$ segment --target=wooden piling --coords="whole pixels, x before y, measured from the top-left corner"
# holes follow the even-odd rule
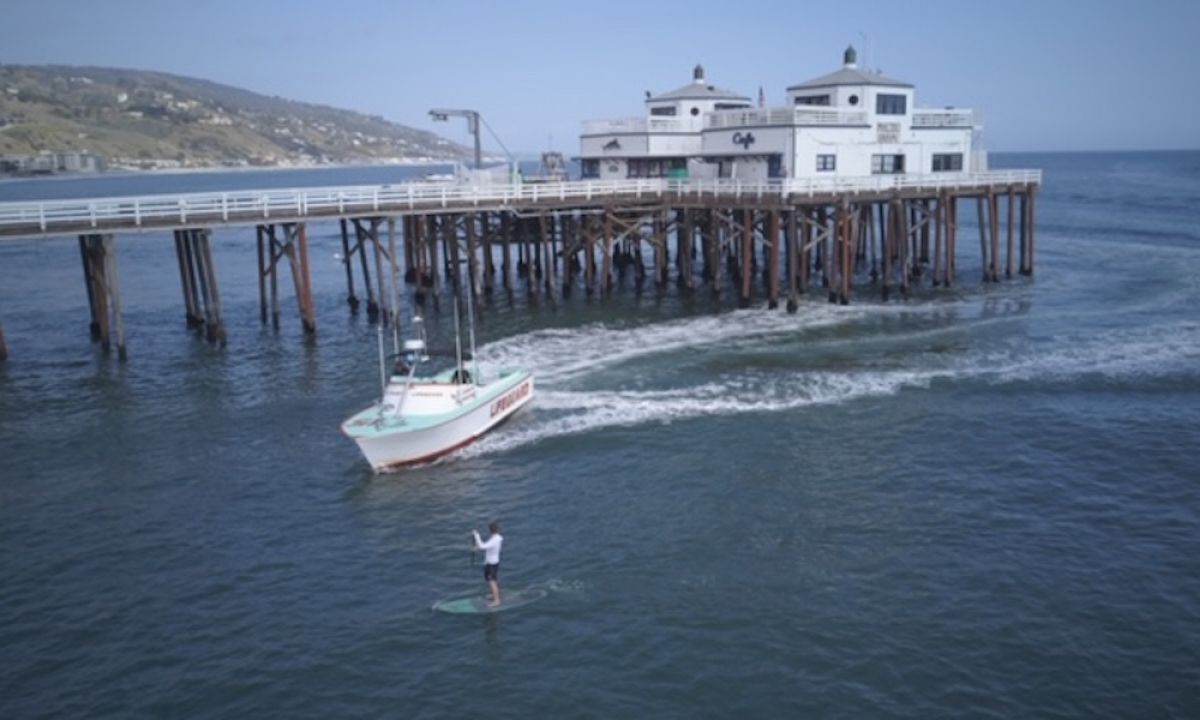
[[[990,262],[988,257],[987,234],[987,229],[990,225],[987,221],[985,209],[985,197],[982,195],[976,198],[977,202],[977,222],[979,230],[980,244],[980,252],[982,272],[982,281],[985,283],[989,281],[989,268]]]
[[[191,248],[191,230],[175,230],[174,235],[178,267],[180,273],[181,289],[184,299],[186,327],[190,328],[197,327],[204,322],[199,310],[195,274],[195,267],[192,257],[193,252]]]
[[[353,254],[349,243],[347,219],[342,217],[339,221],[341,233],[341,239],[343,251],[342,256],[342,260],[346,276],[348,296],[347,301],[352,311],[357,311],[359,305],[359,301],[356,296],[355,292],[353,276],[353,271],[351,262]]]
[[[787,211],[785,230],[785,245],[787,249],[788,283],[788,290],[787,311],[792,314],[798,310],[799,276],[800,265],[799,260],[800,250],[798,236],[797,208],[793,207]]]
[[[400,324],[399,295],[399,284],[400,280],[398,260],[396,252],[396,223],[394,217],[388,217],[387,221],[388,231],[388,255],[390,266],[391,287],[390,300],[391,323],[398,328]]]
[[[466,237],[468,269],[468,282],[471,298],[478,298],[481,294],[479,278],[479,259],[477,253],[478,241],[476,223],[476,214],[467,212],[464,216],[465,233]]]
[[[266,281],[266,270],[265,243],[264,234],[262,226],[256,226],[257,272],[257,282],[260,304],[260,323],[266,325],[268,317]]]
[[[500,217],[501,223],[502,258],[503,286],[505,290],[511,293],[513,288],[512,281],[511,247],[512,235],[512,223],[510,214],[504,213]]]
[[[740,288],[739,307],[749,307],[752,291],[752,277],[751,256],[753,252],[753,235],[754,213],[753,209],[743,209],[742,214],[742,236],[740,267],[741,283]]]
[[[680,229],[680,241],[677,256],[679,268],[681,286],[686,289],[691,290],[694,284],[693,275],[693,254],[694,228],[692,214],[687,208],[678,212],[682,215],[682,224],[676,224]]]
[[[881,247],[880,251],[883,265],[881,291],[881,298],[885,303],[889,300],[892,276],[893,246],[895,242],[896,230],[896,220],[894,208],[894,201],[890,201],[885,204],[880,203],[881,231]]]
[[[372,282],[366,251],[364,244],[369,240],[369,235],[363,219],[356,218],[352,220],[355,232],[355,241],[352,252],[356,253],[359,257],[367,303],[367,309],[368,317],[373,319],[378,316],[379,308]]]
[[[386,325],[390,314],[388,296],[382,260],[384,253],[379,234],[379,230],[382,224],[382,218],[372,218],[369,222],[369,237],[373,250],[378,291],[378,306],[382,313],[382,318]]]
[[[768,254],[768,309],[776,309],[778,305],[780,285],[779,281],[780,269],[780,224],[779,211],[773,209],[768,212],[767,222]]]
[[[278,261],[281,256],[280,244],[276,232],[276,225],[265,226],[264,232],[268,241],[267,245],[269,250],[269,282],[270,312],[273,330],[279,331],[280,307],[278,291]]]
[[[311,335],[315,333],[315,308],[313,302],[309,255],[307,236],[307,227],[305,223],[298,223],[296,237],[298,243],[300,267],[302,275],[301,281],[303,296],[302,318],[305,331]]]
[[[905,300],[909,297],[911,286],[911,267],[910,263],[911,249],[910,241],[912,235],[909,224],[909,214],[904,200],[897,200],[898,211],[897,218],[898,225],[897,232],[899,256],[898,260],[899,278],[901,294]]]
[[[1029,186],[1027,190],[1028,200],[1028,212],[1029,216],[1028,223],[1028,241],[1027,264],[1027,275],[1033,276],[1034,270],[1035,244],[1035,202],[1037,190],[1035,186]]]
[[[932,287],[939,287],[942,282],[941,272],[943,265],[942,259],[943,231],[945,209],[943,195],[935,201],[933,218],[934,229],[933,268]]]
[[[611,207],[605,207],[603,222],[602,275],[602,289],[606,295],[611,292],[613,285],[612,271],[613,231],[613,215]]]
[[[1014,238],[1014,188],[1010,185],[1007,191],[1007,200],[1006,204],[1007,216],[1006,228],[1007,240],[1006,265],[1005,277],[1011,280],[1013,272]]]
[[[489,213],[485,212],[479,215],[481,243],[483,256],[483,265],[482,269],[483,275],[483,290],[486,295],[491,295],[494,289],[494,278],[495,272],[492,248],[493,236],[493,227],[490,221]]]
[[[127,359],[123,320],[123,315],[114,238],[110,233],[102,236],[102,242],[104,246],[104,255],[106,263],[105,274],[106,281],[112,302],[112,309],[116,335],[118,354],[119,359],[123,361]]]
[[[97,313],[97,302],[95,284],[92,274],[86,236],[80,235],[78,239],[85,286],[89,309],[89,332],[92,341],[99,340],[100,332]]]
[[[213,263],[210,242],[210,235],[208,230],[195,230],[193,236],[202,257],[202,264],[205,275],[205,291],[207,295],[206,307],[211,315],[206,318],[206,338],[211,342],[217,343],[223,347],[226,342],[226,335],[222,317],[220,300],[215,267]]]

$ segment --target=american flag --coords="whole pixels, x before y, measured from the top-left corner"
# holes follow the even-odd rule
[[[758,107],[762,108],[765,107],[765,97],[763,88],[760,84],[758,94]]]

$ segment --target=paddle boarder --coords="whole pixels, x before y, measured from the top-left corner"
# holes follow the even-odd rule
[[[501,548],[503,541],[503,537],[500,533],[500,524],[494,521],[489,524],[490,536],[486,542],[482,540],[477,530],[472,530],[474,541],[474,548],[485,552],[484,577],[491,591],[491,599],[488,603],[490,607],[495,607],[501,604],[501,596],[498,578]]]

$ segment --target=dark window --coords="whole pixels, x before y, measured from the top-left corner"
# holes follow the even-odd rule
[[[836,170],[836,155],[832,154],[820,154],[816,156],[816,171],[832,171]]]
[[[872,156],[872,174],[901,174],[905,172],[904,164],[904,155],[881,155],[877,154]]]
[[[906,96],[901,94],[885,94],[881,93],[876,96],[877,101],[876,106],[876,113],[887,115],[902,115],[906,114]]]
[[[690,114],[693,116],[697,116],[700,112],[698,108],[693,106],[690,110]]]
[[[581,166],[581,175],[583,179],[594,178],[599,178],[600,174],[600,160],[596,159],[583,159]]]
[[[677,170],[686,169],[686,158],[656,158],[652,159],[642,158],[630,158],[627,164],[627,178],[653,178],[668,177],[671,170]]]
[[[963,167],[963,155],[960,153],[953,153],[949,154],[933,154],[932,169],[935,172],[950,171],[961,171]]]
[[[859,103],[859,99],[858,95],[853,95],[853,94],[849,96],[848,101],[850,105],[855,106]]]
[[[750,107],[747,103],[721,103],[719,102],[715,104],[715,110],[720,110],[743,109]]]
[[[778,154],[772,154],[768,156],[768,178],[780,178],[784,177],[782,160],[782,156]]]
[[[673,107],[659,107],[651,108],[650,114],[654,116],[676,116],[676,108],[672,106]]]
[[[795,97],[795,105],[805,105],[828,106],[831,104],[830,95],[825,94],[823,95],[805,96]]]

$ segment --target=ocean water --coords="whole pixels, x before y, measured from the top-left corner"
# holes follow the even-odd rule
[[[493,434],[445,462],[403,473],[374,476],[337,424],[378,395],[375,326],[347,309],[336,225],[311,228],[318,335],[304,338],[285,277],[281,329],[259,325],[252,230],[218,230],[213,241],[230,344],[218,350],[186,330],[170,236],[150,234],[117,238],[130,361],[122,365],[92,344],[75,240],[0,241],[0,313],[10,352],[0,383],[0,718],[137,717],[1194,717],[1200,714],[1200,152],[993,156],[994,167],[1041,167],[1036,276],[983,286],[969,228],[960,243],[959,286],[885,304],[864,288],[843,308],[811,294],[796,313],[734,308],[735,296],[634,289],[628,277],[611,300],[577,295],[559,304],[495,295],[478,318],[483,369],[524,364],[538,375],[535,404]],[[483,589],[479,559],[468,552],[467,533],[498,518],[504,527],[503,586],[549,590],[538,603],[494,616],[445,616],[430,610],[435,600]],[[280,185],[386,181],[378,170],[285,173]],[[0,183],[0,200],[35,197],[66,181]],[[161,190],[208,189],[222,177],[154,177]],[[113,194],[109,179],[70,180],[71,194]],[[434,335],[448,336],[449,302],[425,313]]]

